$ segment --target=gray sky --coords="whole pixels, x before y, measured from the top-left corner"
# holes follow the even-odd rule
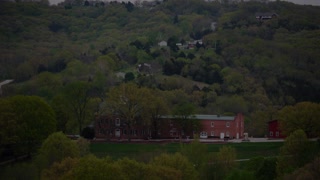
[[[320,0],[283,0],[286,1],[292,2],[294,3],[303,5],[304,4],[311,5],[315,5],[320,6]],[[57,4],[64,1],[65,0],[49,0],[50,4]],[[127,0],[116,0],[119,1],[129,1]],[[134,1],[136,0],[132,0],[130,1]],[[139,1],[143,1],[145,0],[141,0]],[[145,1],[149,1],[151,0],[147,0]],[[111,0],[113,1],[115,0]]]

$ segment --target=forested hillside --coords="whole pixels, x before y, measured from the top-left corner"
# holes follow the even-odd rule
[[[69,133],[78,132],[79,128],[73,128],[79,124],[80,130],[91,122],[94,114],[101,112],[101,102],[108,101],[108,90],[123,83],[133,82],[139,86],[152,89],[151,96],[163,97],[168,108],[177,110],[185,103],[193,107],[192,113],[201,114],[231,114],[241,112],[245,114],[247,131],[251,134],[259,136],[265,135],[266,122],[275,118],[275,112],[285,106],[304,101],[320,103],[320,7],[312,6],[302,6],[280,1],[265,3],[255,2],[222,3],[197,0],[165,0],[164,2],[144,3],[130,3],[77,1],[73,3],[66,2],[55,6],[49,6],[45,3],[18,2],[0,2],[0,81],[14,78],[14,82],[2,87],[2,96],[23,95],[34,95],[42,97],[51,105],[55,112],[59,130]],[[255,17],[259,13],[274,13],[274,17],[262,20]],[[168,46],[159,46],[160,41],[165,41]],[[84,103],[77,109],[78,102]],[[194,45],[189,43],[198,40]],[[166,109],[167,114],[172,112]],[[74,100],[81,97],[79,101]]]

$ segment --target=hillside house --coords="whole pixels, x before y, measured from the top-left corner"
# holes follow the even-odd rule
[[[277,17],[279,16],[275,13],[268,12],[266,13],[256,13],[255,18],[256,16],[256,19],[261,21],[266,20],[272,19]]]
[[[166,47],[167,46],[167,42],[166,41],[162,41],[157,44],[161,47]]]
[[[271,120],[273,121],[269,121],[268,124],[268,129],[269,135],[268,133],[268,138],[285,138],[285,137],[281,132],[281,130],[279,126],[279,121],[277,120]]]
[[[226,138],[234,138],[239,139],[243,138],[244,128],[244,116],[240,113],[235,116],[204,115],[195,115],[192,119],[200,121],[199,131],[194,131],[191,129],[185,132],[179,124],[176,117],[170,116],[164,116],[160,118],[160,123],[156,132],[152,126],[145,124],[141,121],[137,120],[134,126],[128,129],[125,119],[115,116],[100,116],[96,118],[95,125],[95,138],[112,139],[129,139],[127,138],[135,139],[158,138],[164,139],[179,138],[193,138],[194,134],[199,134],[200,138],[204,139],[211,138],[225,139]]]

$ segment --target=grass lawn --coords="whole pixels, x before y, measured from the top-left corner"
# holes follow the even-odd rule
[[[145,144],[123,143],[91,143],[90,148],[91,152],[97,156],[100,157],[110,156],[114,159],[125,157],[131,158],[143,161],[147,161],[151,158],[156,156],[162,153],[172,153],[179,152],[181,148],[181,144],[177,143],[157,144]],[[208,150],[210,152],[218,152],[222,146],[230,146],[236,149],[237,155],[237,159],[243,159],[250,158],[258,156],[265,156],[263,157],[272,156],[277,156],[280,148],[283,144],[283,142],[261,142],[257,143],[249,142],[244,143],[238,143],[216,144],[207,144]]]

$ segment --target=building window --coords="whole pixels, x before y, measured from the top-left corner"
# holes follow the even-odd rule
[[[211,131],[211,136],[214,136],[214,131]]]
[[[226,133],[226,137],[229,137],[230,135],[228,131]]]
[[[127,130],[125,128],[123,131],[124,136],[125,135],[127,134]]]
[[[270,137],[273,137],[273,132],[271,130],[269,134],[270,134]]]
[[[120,119],[118,117],[115,121],[115,125],[118,126],[120,126]]]
[[[207,132],[203,131],[200,133],[200,138],[206,138],[207,136]]]
[[[277,131],[276,133],[276,137],[279,137],[279,132]]]
[[[214,127],[214,122],[211,122],[211,127]]]
[[[226,122],[226,127],[230,127],[230,122]]]

